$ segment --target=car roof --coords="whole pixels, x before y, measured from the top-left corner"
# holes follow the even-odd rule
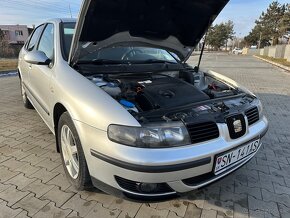
[[[62,22],[66,23],[75,22],[78,20],[75,18],[53,18],[55,19],[51,19],[46,22],[60,23]]]

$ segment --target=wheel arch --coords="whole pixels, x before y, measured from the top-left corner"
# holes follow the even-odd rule
[[[58,153],[60,152],[60,148],[58,142],[58,133],[57,135],[58,127],[58,123],[60,118],[62,114],[68,111],[65,106],[61,103],[56,103],[53,110],[53,119],[54,129],[56,140],[56,149]]]

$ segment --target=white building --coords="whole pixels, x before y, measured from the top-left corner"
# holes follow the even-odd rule
[[[27,39],[29,36],[28,27],[25,25],[0,25],[0,28],[1,30],[4,35],[4,40],[7,40],[9,44],[24,44],[24,43]]]

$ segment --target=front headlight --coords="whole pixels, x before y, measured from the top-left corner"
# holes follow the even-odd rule
[[[130,146],[138,147],[143,148],[157,148],[172,147],[186,145],[191,144],[191,141],[188,132],[186,128],[182,122],[172,122],[168,123],[159,123],[155,124],[145,125],[141,127],[134,127],[115,125],[110,125],[108,128],[108,137],[111,141]]]

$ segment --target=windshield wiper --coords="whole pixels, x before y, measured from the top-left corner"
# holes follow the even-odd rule
[[[86,64],[101,65],[112,65],[117,64],[115,65],[120,64],[130,64],[130,62],[126,61],[111,60],[109,59],[96,59],[92,60],[80,60],[75,64]]]

